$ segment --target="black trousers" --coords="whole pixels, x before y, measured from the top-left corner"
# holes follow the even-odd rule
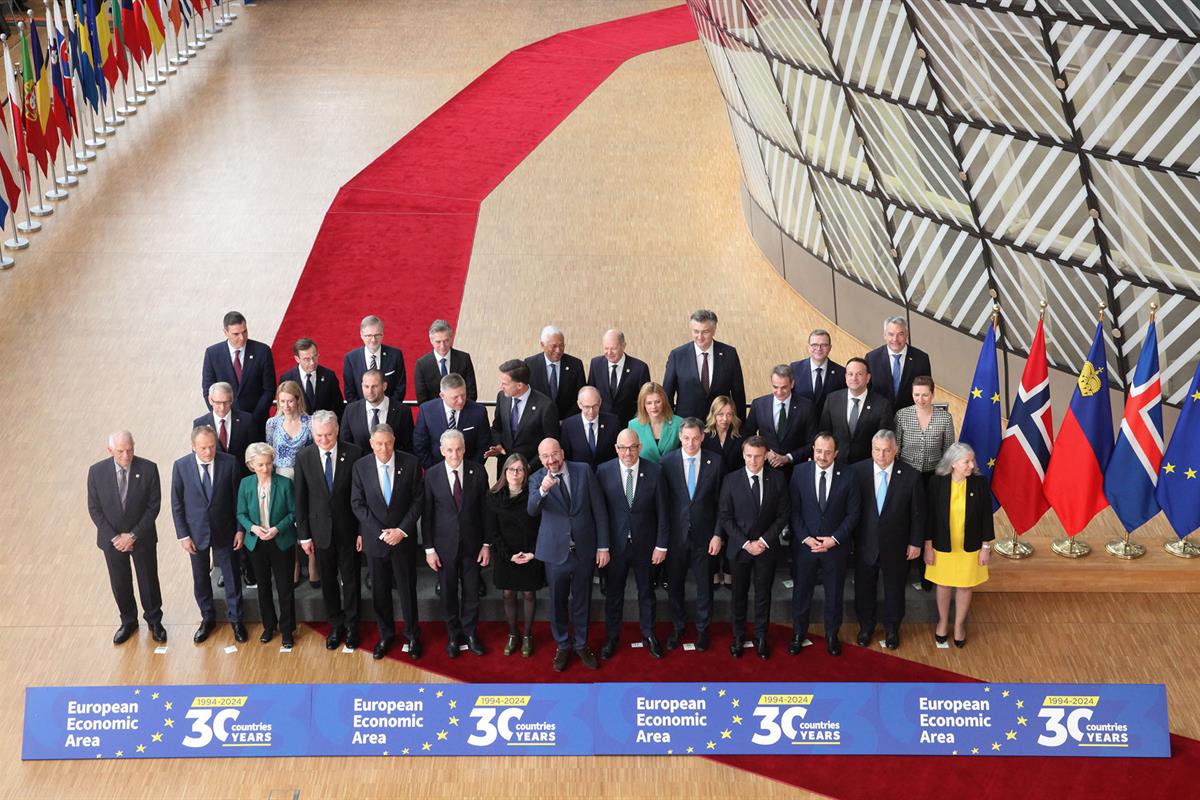
[[[224,590],[230,623],[242,621],[241,606],[241,578],[240,571],[237,567],[237,559],[241,556],[231,547],[214,547],[198,549],[196,555],[190,555],[194,595],[204,623],[215,623],[215,611],[210,563],[215,562],[221,569],[225,583]]]
[[[475,636],[479,609],[479,585],[481,578],[480,566],[477,561],[479,550],[468,552],[468,548],[460,541],[459,550],[454,558],[441,560],[441,567],[437,575],[441,591],[441,600],[446,619],[449,641],[457,644],[463,636]]]
[[[791,575],[793,582],[792,607],[794,636],[803,636],[807,631],[810,621],[811,604],[819,573],[824,590],[824,623],[826,636],[836,635],[843,621],[844,587],[849,551],[847,545],[839,545],[829,552],[816,554],[811,551],[808,546],[794,539],[792,544]]]
[[[898,631],[905,612],[905,590],[909,567],[908,560],[878,560],[871,565],[857,561],[854,568],[855,584],[855,610],[861,630],[872,631],[876,625],[878,604],[876,588],[882,573],[883,591],[883,606],[882,621],[886,631]]]
[[[713,588],[712,580],[714,559],[707,553],[707,543],[700,544],[686,540],[683,544],[674,545],[668,550],[667,565],[669,606],[674,630],[681,631],[686,625],[685,584],[688,571],[692,574],[696,588],[696,601],[695,622],[698,633],[707,629],[711,619]]]
[[[335,534],[327,548],[315,547],[319,572],[322,577],[322,593],[327,619],[334,628],[343,627],[353,629],[358,623],[361,597],[358,553],[355,549],[355,537],[340,539]]]
[[[595,570],[594,558],[586,559],[579,556],[573,548],[562,564],[544,563],[549,592],[551,631],[559,649],[571,648],[580,649],[586,646],[590,613],[590,605],[593,575]],[[614,590],[610,586],[609,595]]]
[[[296,549],[294,545],[281,550],[274,541],[259,541],[250,555],[257,581],[257,589],[260,613],[264,629],[271,630],[278,628],[283,635],[290,636],[294,633],[296,625],[293,579],[296,557]],[[279,602],[279,608],[277,613],[272,592],[272,583]]]
[[[386,558],[370,557],[367,562],[372,584],[372,603],[379,627],[381,640],[390,642],[395,636],[395,619],[392,593],[393,585],[398,590],[407,640],[412,641],[419,639],[415,570],[415,561],[409,552],[399,547],[392,547]]]
[[[143,610],[144,619],[150,624],[160,623],[163,616],[161,591],[158,573],[156,543],[137,541],[131,553],[124,553],[109,545],[103,549],[112,592],[118,608],[122,625],[137,623],[137,605],[134,595],[133,574],[137,574],[137,587]]]
[[[656,599],[651,583],[651,553],[635,553],[632,543],[627,543],[619,553],[615,548],[610,550],[611,557],[608,565],[607,590],[605,601],[606,637],[610,639],[619,638],[623,613],[625,589],[629,573],[633,572],[636,580],[639,611],[639,623],[643,637],[652,637],[654,633]]]
[[[732,578],[732,595],[733,635],[735,639],[742,638],[745,632],[749,591],[752,583],[754,590],[754,633],[756,638],[766,637],[768,630],[772,587],[777,561],[776,548],[769,548],[757,557],[743,550],[729,559]]]

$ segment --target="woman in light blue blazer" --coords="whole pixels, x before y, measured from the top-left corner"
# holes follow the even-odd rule
[[[664,389],[660,384],[650,382],[643,385],[637,398],[637,417],[629,421],[628,427],[638,434],[641,444],[641,457],[657,463],[667,452],[680,447],[679,434],[682,419],[674,415],[671,405]]]

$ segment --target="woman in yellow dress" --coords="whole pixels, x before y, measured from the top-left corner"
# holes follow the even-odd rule
[[[944,644],[948,638],[949,614],[952,593],[955,601],[954,644],[961,649],[966,643],[965,623],[974,588],[989,579],[987,567],[994,537],[992,499],[989,481],[978,472],[973,449],[966,443],[956,442],[946,450],[929,483],[928,502],[930,521],[924,548],[926,579],[935,584],[939,619],[935,631],[937,644]]]

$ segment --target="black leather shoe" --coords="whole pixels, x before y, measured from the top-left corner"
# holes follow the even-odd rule
[[[936,644],[941,645],[946,644],[948,640],[948,635],[940,635],[935,632],[934,636]]]
[[[374,648],[372,655],[373,659],[378,660],[384,658],[392,646],[394,640],[390,639],[382,639]]]
[[[643,640],[643,644],[652,657],[659,659],[664,658],[664,652],[662,647],[658,640],[654,637],[645,637]]]
[[[837,635],[826,637],[826,645],[827,653],[832,656],[840,656],[841,652],[841,642]]]
[[[294,647],[294,634],[284,634],[281,639],[281,643],[284,648],[289,648],[289,649]]]
[[[555,672],[563,672],[567,666],[571,652],[569,648],[558,648],[553,659],[553,668]]]
[[[118,645],[122,644],[130,638],[137,632],[139,626],[136,622],[121,625],[113,636],[113,641],[114,645]]]
[[[165,643],[168,637],[166,629],[159,621],[150,625],[152,637],[156,642]]]
[[[440,580],[435,583],[435,595],[440,597],[442,593],[441,589]]]
[[[475,635],[468,636],[467,643],[469,652],[476,656],[483,656],[486,651],[480,639]]]
[[[594,653],[586,646],[576,649],[576,653],[584,667],[591,670],[595,670],[599,668],[599,664]]]
[[[275,633],[275,628],[264,628],[264,629],[260,637],[260,642],[264,644],[269,643],[273,637]]]
[[[671,633],[666,641],[666,650],[675,650],[679,645],[683,631],[680,629],[673,629],[672,633]]]
[[[325,641],[325,647],[329,650],[335,650],[341,641],[342,633],[340,626],[332,626],[330,632]]]
[[[248,639],[248,634],[244,624],[241,622],[234,622],[232,626],[235,640],[240,643],[245,643]]]
[[[710,642],[708,630],[704,629],[705,630],[698,631],[695,643],[695,647],[697,651],[707,651]]]
[[[873,631],[869,631],[861,628],[856,639],[858,646],[867,647],[870,645],[870,641]]]
[[[966,641],[965,637],[962,639],[954,639],[954,643],[955,647],[960,649],[965,647]]]
[[[605,660],[611,659],[615,654],[619,646],[619,639],[613,638],[607,639],[600,652],[600,657]]]
[[[193,642],[197,644],[202,643],[206,640],[215,627],[215,623],[211,622],[202,622],[195,632],[193,638]]]
[[[359,642],[359,638],[356,627],[350,627],[346,629],[345,646],[346,647],[352,650],[357,649]]]
[[[890,650],[894,650],[898,648],[900,639],[899,632],[897,631],[888,631],[885,635],[884,647]]]
[[[423,653],[422,645],[420,639],[415,638],[409,641],[409,649],[408,653],[411,659],[415,661],[420,659]]]
[[[735,658],[741,658],[743,651],[743,645],[744,641],[742,637],[736,637],[735,635],[730,646],[730,653]]]
[[[765,637],[763,637],[756,640],[755,645],[756,650],[760,659],[767,660],[770,655],[770,647],[768,641]]]
[[[798,655],[802,650],[804,645],[805,637],[800,635],[794,635],[789,644],[788,653],[793,656]]]
[[[459,646],[457,642],[452,640],[446,645],[446,653],[449,658],[454,659],[458,657],[459,653]]]

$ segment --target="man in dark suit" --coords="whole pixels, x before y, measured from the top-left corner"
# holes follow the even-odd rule
[[[825,329],[814,329],[809,335],[808,341],[809,357],[791,364],[794,376],[796,393],[807,398],[813,403],[815,419],[819,419],[827,396],[834,391],[846,388],[844,367],[829,358],[831,347],[831,334]]]
[[[440,396],[421,404],[415,426],[413,441],[414,452],[422,466],[427,469],[442,461],[439,444],[441,435],[447,429],[457,429],[463,435],[466,448],[466,459],[469,463],[483,465],[484,455],[491,443],[491,433],[485,407],[468,398],[468,389],[465,379],[456,373],[451,373],[440,380]]]
[[[373,369],[380,370],[387,389],[387,396],[399,405],[404,400],[407,384],[403,354],[399,349],[383,345],[384,324],[378,316],[369,315],[360,322],[360,335],[364,346],[345,353],[343,364],[343,385],[347,404],[360,400],[359,388],[366,372]]]
[[[812,600],[819,572],[824,586],[824,621],[827,652],[835,657],[841,653],[839,631],[843,617],[844,584],[848,558],[860,512],[858,486],[850,467],[836,465],[836,439],[826,431],[817,435],[813,444],[813,461],[799,465],[793,472],[790,486],[791,508],[791,559],[793,631],[788,653],[795,655],[802,651],[808,627]]]
[[[478,398],[476,380],[472,360],[468,353],[453,348],[454,331],[446,320],[436,320],[429,329],[429,338],[433,349],[419,358],[414,366],[414,379],[416,398],[420,405],[432,400],[439,395],[441,380],[450,374],[459,374],[465,381],[467,398],[474,403]]]
[[[766,465],[767,443],[760,435],[745,438],[742,447],[745,469],[730,473],[723,481],[720,498],[719,521],[733,580],[733,640],[730,651],[735,658],[741,658],[745,632],[749,589],[753,581],[755,599],[755,646],[761,660],[769,658],[770,651],[768,639],[771,590],[780,549],[780,536],[790,517],[790,499],[788,487],[781,473]]]
[[[871,438],[877,430],[891,429],[894,424],[894,417],[890,403],[881,395],[870,388],[870,374],[865,360],[856,357],[848,360],[845,369],[847,388],[828,395],[817,429],[832,432],[837,443],[838,463],[853,464],[869,459],[871,455]]]
[[[462,431],[447,429],[439,437],[442,462],[427,471],[425,476],[422,524],[422,538],[426,561],[436,574],[441,587],[440,594],[448,630],[447,656],[456,659],[464,638],[470,652],[481,657],[486,652],[475,630],[478,621],[480,572],[490,562],[491,518],[486,509],[488,486],[487,476],[482,466],[465,460],[466,445]]]
[[[673,649],[679,645],[686,624],[685,591],[686,575],[691,571],[696,587],[696,650],[703,651],[708,649],[712,602],[712,575],[711,558],[719,555],[722,547],[718,519],[721,482],[724,472],[721,460],[702,448],[704,437],[704,422],[697,418],[684,418],[679,431],[681,447],[666,453],[661,463],[669,532],[667,566],[669,603],[674,630],[667,639],[667,649]]]
[[[871,377],[871,388],[889,400],[894,411],[913,405],[912,392],[912,380],[918,376],[932,376],[931,362],[927,353],[909,345],[909,333],[907,320],[902,316],[888,317],[884,324],[885,344],[867,353],[866,359]]]
[[[627,354],[625,350],[625,335],[619,329],[611,329],[605,333],[602,340],[603,354],[593,358],[589,364],[588,384],[597,389],[601,400],[601,412],[614,414],[623,428],[637,413],[637,400],[641,387],[651,380],[648,365],[643,361]]]
[[[492,445],[485,453],[485,458],[496,456],[501,458],[515,452],[521,453],[529,463],[531,472],[542,466],[538,460],[538,444],[545,438],[557,438],[560,434],[559,416],[555,405],[546,395],[530,388],[530,367],[522,361],[512,359],[500,364],[500,391],[497,395],[495,415],[492,426]]]
[[[191,431],[192,452],[175,461],[172,472],[172,514],[177,536],[183,549],[190,557],[194,594],[203,619],[193,638],[194,643],[203,643],[215,627],[215,611],[209,565],[215,560],[223,575],[228,615],[236,642],[247,642],[247,633],[242,620],[240,576],[236,567],[236,552],[242,549],[243,533],[238,527],[236,516],[237,475],[233,456],[219,452],[216,432],[208,426],[198,426]]]
[[[899,630],[905,610],[905,592],[909,561],[919,558],[923,542],[924,492],[919,472],[896,458],[897,446],[894,432],[880,429],[872,439],[872,459],[853,466],[858,485],[861,511],[855,533],[855,609],[860,628],[857,641],[860,646],[869,646],[877,617],[876,587],[881,571],[883,579],[885,647],[894,650],[899,646]]]
[[[87,483],[89,512],[97,530],[97,545],[104,554],[111,587],[120,615],[120,625],[112,640],[115,645],[123,644],[138,630],[137,605],[134,597],[133,574],[135,570],[144,617],[156,642],[165,642],[168,634],[162,624],[162,602],[157,563],[157,534],[155,521],[161,506],[161,491],[157,464],[135,455],[132,433],[119,430],[108,437],[107,449],[111,457],[94,464],[89,470]]]
[[[541,353],[527,357],[524,361],[530,371],[529,383],[532,388],[550,398],[554,405],[560,421],[574,413],[579,389],[587,382],[583,363],[579,358],[565,353],[565,339],[563,331],[556,326],[549,325],[542,329],[540,337]]]
[[[794,465],[810,459],[812,451],[811,440],[816,422],[811,402],[794,391],[794,377],[790,365],[781,364],[774,367],[770,378],[772,393],[755,399],[742,429],[744,436],[760,435],[768,442],[767,464],[782,471],[788,481]]]
[[[372,600],[381,638],[373,652],[373,659],[382,659],[393,645],[396,632],[392,591],[394,583],[399,593],[410,657],[416,661],[422,654],[418,617],[414,562],[419,557],[416,544],[417,524],[422,513],[423,485],[420,468],[415,456],[396,449],[396,436],[389,425],[382,423],[374,428],[369,441],[373,455],[360,458],[352,468],[351,506],[358,520],[372,583]]]
[[[578,393],[578,407],[581,412],[568,417],[562,424],[562,447],[566,461],[587,463],[594,471],[601,464],[617,457],[616,444],[617,436],[623,426],[614,415],[602,412],[599,391],[593,387],[585,386]]]
[[[551,628],[557,647],[552,667],[557,673],[566,670],[572,647],[585,667],[595,670],[600,665],[587,643],[592,581],[595,567],[606,567],[609,561],[609,523],[603,494],[592,471],[585,463],[565,463],[562,450],[556,438],[545,438],[538,447],[540,463],[544,465],[530,476],[528,510],[529,515],[541,515],[534,556],[544,564],[549,591]]]
[[[212,384],[222,380],[234,388],[234,404],[237,409],[250,415],[253,427],[251,441],[261,441],[264,437],[265,426],[277,388],[276,375],[270,348],[264,343],[249,339],[245,317],[237,311],[230,311],[224,316],[223,325],[226,340],[206,349],[202,372],[202,391],[206,401]]]
[[[653,658],[662,658],[664,653],[655,633],[656,601],[651,580],[651,567],[665,562],[668,551],[669,528],[667,518],[665,484],[658,464],[640,458],[641,443],[635,431],[625,429],[617,437],[617,459],[606,462],[597,469],[597,479],[606,504],[609,527],[610,562],[607,568],[608,586],[605,598],[606,638],[600,657],[607,660],[614,655],[619,645],[627,577],[632,570],[636,580],[640,625],[643,645]]]
[[[358,522],[351,506],[352,467],[363,455],[362,448],[338,439],[339,427],[337,417],[331,410],[323,409],[312,415],[311,427],[314,443],[297,453],[293,479],[295,491],[295,516],[300,547],[310,556],[315,548],[319,573],[323,578],[321,587],[327,620],[330,625],[325,647],[334,651],[343,640],[348,648],[355,649],[359,642],[358,625],[360,600],[359,554],[363,545]]]
[[[668,355],[663,385],[676,415],[706,419],[713,399],[722,395],[731,397],[738,417],[744,418],[746,399],[742,369],[736,348],[714,340],[718,316],[710,310],[700,309],[691,315],[692,342],[677,347]]]
[[[253,440],[254,429],[249,414],[233,408],[233,390],[231,384],[221,381],[210,385],[208,392],[208,401],[211,411],[193,420],[192,428],[207,425],[217,431],[219,451],[234,456],[237,465],[236,470],[239,479],[251,473],[244,460],[246,448]]]
[[[293,354],[297,365],[282,375],[279,380],[281,384],[287,380],[295,381],[301,388],[304,394],[307,411],[310,415],[320,410],[330,410],[340,419],[345,403],[337,377],[333,370],[320,365],[317,344],[310,338],[300,338],[293,344]]]
[[[371,432],[376,424],[387,424],[394,431],[396,438],[396,447],[405,452],[411,453],[413,449],[414,424],[410,410],[385,392],[387,386],[382,370],[368,370],[362,377],[360,385],[362,397],[346,406],[341,422],[344,438],[365,451],[370,449]]]

